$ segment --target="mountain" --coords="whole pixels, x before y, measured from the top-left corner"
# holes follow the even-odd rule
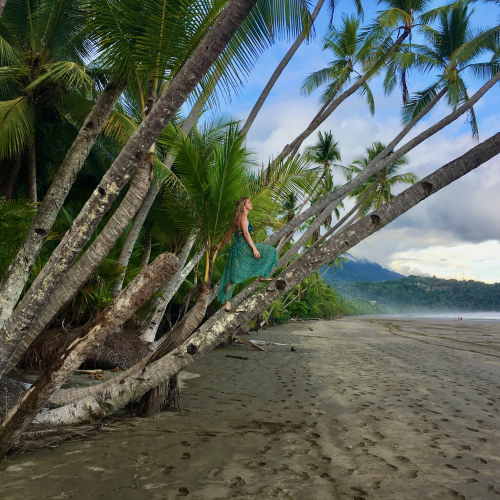
[[[344,299],[353,300],[362,300],[388,307],[392,312],[439,311],[500,311],[500,283],[490,284],[471,280],[465,281],[416,276],[410,276],[391,281],[375,282],[362,281],[352,282],[333,281],[329,283]]]
[[[333,267],[323,276],[323,280],[327,283],[333,285],[333,281],[353,282],[358,281],[373,281],[377,282],[382,281],[395,280],[403,277],[403,275],[387,269],[374,262],[371,262],[366,259],[359,259],[347,253],[348,262],[344,263],[341,270],[339,265],[335,272]],[[325,266],[320,272],[321,275],[326,269]]]

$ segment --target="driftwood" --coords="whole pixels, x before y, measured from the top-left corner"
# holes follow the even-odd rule
[[[94,373],[92,374],[99,373],[104,373],[102,369],[85,369],[81,370],[77,370],[73,373],[82,373],[87,374]]]
[[[248,358],[247,357],[243,357],[229,354],[226,354],[226,357],[236,358],[237,359],[248,360]]]
[[[242,344],[252,347],[261,351],[266,351],[265,349],[250,341],[239,336],[236,336],[234,337],[235,341],[236,341]]]

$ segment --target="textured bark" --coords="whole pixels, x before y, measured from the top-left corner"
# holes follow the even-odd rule
[[[264,103],[278,79],[302,43],[306,38],[305,34],[300,34],[290,48],[283,59],[279,63],[250,113],[241,131],[242,135],[248,133],[256,117],[260,111]],[[310,17],[311,28],[324,3],[324,0],[319,0],[316,5]]]
[[[22,338],[18,338],[19,342],[13,341],[7,342],[0,337],[0,361],[7,372],[14,367],[16,363],[39,334],[43,331],[62,308],[69,303],[83,284],[88,281],[112,248],[129,223],[131,219],[140,206],[147,192],[149,182],[151,166],[146,159],[136,173],[127,193],[117,209],[104,228],[81,257],[65,275],[32,322],[26,330]],[[10,359],[6,358],[10,353]]]
[[[85,422],[89,417],[89,409],[100,412],[102,407],[108,411],[115,410],[164,382],[207,352],[214,348],[227,336],[227,332],[233,330],[267,308],[270,304],[289,291],[304,279],[375,232],[381,229],[411,208],[500,153],[500,133],[499,133],[415,184],[378,209],[335,236],[321,247],[294,262],[281,276],[287,283],[286,289],[279,291],[271,284],[253,296],[241,306],[233,309],[231,313],[213,316],[199,328],[197,332],[178,348],[155,362],[148,365],[148,360],[142,361],[117,380],[104,384],[100,392],[89,395],[80,400],[71,399],[75,403],[39,415],[37,419],[40,423],[58,425]],[[59,398],[53,398],[53,402],[67,400],[64,395],[71,391],[60,391]],[[81,396],[85,395],[85,391],[80,391]],[[76,393],[71,390],[72,396]]]
[[[39,275],[1,330],[0,336],[6,343],[18,342],[25,334],[80,252],[91,236],[100,221],[160,134],[199,83],[210,67],[220,55],[236,31],[254,6],[258,0],[231,0],[218,17],[212,28],[201,42],[191,57],[174,78],[147,117],[136,130],[128,142],[122,150],[93,193]],[[4,360],[6,355],[2,353]]]
[[[354,84],[333,101],[321,114],[317,114],[315,118],[310,123],[306,129],[295,139],[291,143],[286,145],[282,152],[279,156],[283,158],[291,154],[295,154],[298,150],[306,138],[312,133],[336,110],[339,105],[358,90],[368,79],[372,77],[375,72],[374,70],[370,70]],[[410,34],[410,30],[405,30],[404,32],[384,55],[382,60],[377,64],[377,68],[390,57],[390,56],[396,49]]]
[[[33,142],[28,148],[27,154],[28,174],[28,197],[32,203],[37,203],[37,191],[36,168],[36,164],[35,143]]]
[[[145,233],[144,238],[145,242],[144,245],[144,249],[141,258],[140,267],[143,268],[147,266],[148,265],[151,253],[151,229],[148,225],[148,227],[145,227]]]
[[[55,394],[51,401],[57,404],[74,403],[38,416],[39,423],[63,424],[78,423],[88,420],[89,409],[100,410],[101,406],[115,409],[140,396],[150,389],[157,386],[218,344],[230,330],[234,329],[265,309],[280,296],[288,292],[305,278],[364,239],[388,224],[417,204],[492,158],[500,153],[500,133],[491,138],[417,183],[374,212],[335,236],[318,249],[296,260],[280,277],[288,282],[286,288],[281,291],[273,290],[273,284],[269,285],[250,299],[242,307],[233,307],[233,312],[227,314],[219,311],[200,327],[192,337],[175,351],[145,369],[153,353],[123,374],[112,380],[93,388],[62,390]],[[196,350],[195,356],[186,354],[186,344],[192,344]]]
[[[123,291],[88,327],[84,328],[77,338],[59,354],[49,369],[44,372],[33,386],[23,395],[15,406],[8,414],[0,427],[0,457],[4,456],[14,441],[48,401],[50,397],[79,366],[87,357],[96,348],[158,290],[162,283],[168,280],[179,268],[178,260],[173,254],[163,253],[153,263],[142,271]]]
[[[5,274],[0,284],[0,328],[11,314],[27,280],[31,269],[38,256],[43,244],[53,225],[70,189],[88,154],[123,90],[125,84],[118,85],[111,82],[105,88],[90,112],[61,165],[36,213],[24,239]]]
[[[141,229],[160,189],[158,182],[154,179],[145,198],[133,221],[132,226],[125,239],[125,241],[119,256],[118,264],[126,268],[128,266],[131,255]],[[112,288],[112,292],[113,296],[117,296],[122,289],[125,273],[123,273],[120,280],[115,283]]]
[[[6,200],[10,200],[13,198],[15,185],[17,181],[21,163],[21,155],[16,155],[16,157],[12,159],[12,165],[8,172],[4,174],[1,180],[0,191],[0,196],[5,196]],[[0,303],[0,312],[1,310],[1,301]]]
[[[405,154],[454,121],[465,113],[491,88],[500,80],[500,72],[484,85],[467,101],[461,106],[441,120],[408,142],[396,151],[385,158],[370,162],[356,177],[331,193],[296,217],[290,222],[271,235],[264,243],[272,246],[293,229],[296,228],[319,211],[334,201],[343,199],[347,194],[364,181],[390,164]],[[418,114],[384,150],[384,151],[376,157],[380,159],[383,152],[386,156],[394,147],[425,114],[429,112],[433,104],[431,103]]]
[[[141,331],[140,340],[147,343],[154,342],[158,329],[167,307],[170,302],[177,291],[194,267],[200,260],[204,253],[204,249],[200,250],[186,266],[182,267],[184,264],[196,238],[196,234],[187,241],[179,258],[181,264],[181,268],[177,274],[161,289],[162,295],[151,317]],[[188,247],[189,249],[185,255],[182,254]]]
[[[162,186],[164,181],[156,181],[152,183],[149,191],[141,207],[134,220],[131,228],[125,240],[118,262],[122,267],[128,267],[129,260],[141,229],[158,194]],[[202,93],[191,110],[180,129],[183,134],[187,135],[200,115],[207,101],[206,93]],[[113,286],[112,291],[114,297],[120,292],[123,285],[124,274],[122,278]],[[170,170],[175,160],[175,156],[167,154],[163,163]]]

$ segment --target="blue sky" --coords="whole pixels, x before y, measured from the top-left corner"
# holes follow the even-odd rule
[[[500,218],[497,200],[500,189],[500,158],[499,156],[419,205],[379,232],[352,249],[351,253],[358,257],[364,257],[403,274],[435,275],[443,278],[475,279],[490,282],[500,282]],[[322,50],[322,36],[326,32],[329,15],[324,7],[316,24],[316,39],[308,44],[303,44],[279,79],[248,135],[248,143],[261,161],[266,162],[269,157],[278,153],[305,128],[317,111],[319,92],[305,98],[300,95],[300,88],[304,78],[310,73],[326,66],[330,56]],[[374,141],[388,142],[400,131],[400,116],[401,98],[397,92],[385,97],[379,79],[370,83],[377,104],[375,115],[371,116],[364,101],[356,95],[350,97],[323,124],[319,130],[331,130],[335,138],[340,144],[343,165],[348,165]],[[415,173],[421,178],[462,154],[474,146],[470,131],[462,118],[410,152],[407,170]],[[222,104],[221,111],[230,113],[239,119],[245,120],[276,66],[289,48],[290,42],[279,42],[260,58],[239,96],[232,99],[231,103]],[[500,88],[497,84],[475,107],[479,125],[480,142],[499,131]],[[478,27],[490,27],[499,23],[500,7],[496,4],[477,2],[474,6],[473,24]],[[431,115],[416,126],[407,139],[422,131],[449,112],[449,108],[441,103]],[[336,9],[333,25],[339,25],[342,15],[355,12],[351,1],[341,0]],[[410,92],[420,90],[433,80],[433,76],[416,75],[409,78]],[[365,22],[369,22],[380,8],[375,1],[364,0]],[[480,87],[481,82],[469,80],[469,96]],[[315,143],[314,133],[304,145]],[[443,3],[434,2],[433,7]]]

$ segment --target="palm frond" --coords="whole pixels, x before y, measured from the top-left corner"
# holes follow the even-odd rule
[[[0,101],[0,158],[11,157],[21,153],[33,140],[35,129],[35,116],[27,97],[20,97],[9,101]]]

